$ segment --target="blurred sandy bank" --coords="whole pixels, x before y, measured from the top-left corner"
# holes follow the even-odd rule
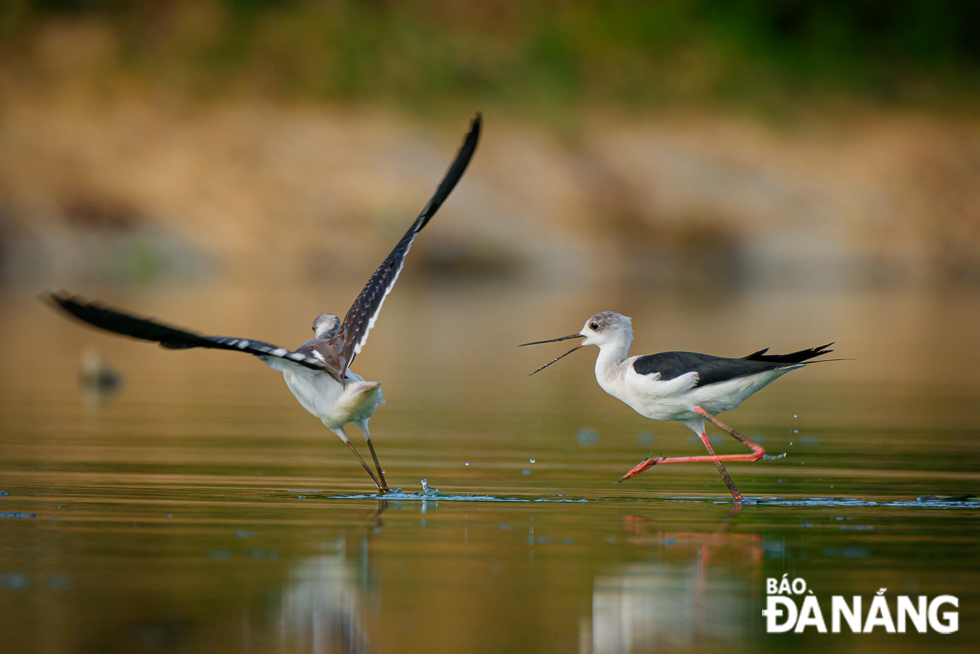
[[[782,127],[732,115],[675,113],[633,118],[597,112],[572,131],[504,116],[487,115],[483,141],[468,174],[412,252],[413,266],[433,274],[585,283],[617,280],[697,288],[778,287],[782,288],[925,287],[980,283],[980,121],[870,110],[837,119]],[[426,201],[452,157],[471,115],[460,112],[435,124],[376,108],[269,102],[183,103],[66,93],[7,95],[0,109],[0,263],[3,279],[32,283],[123,282],[211,277],[279,281],[364,274],[363,261],[378,262]]]

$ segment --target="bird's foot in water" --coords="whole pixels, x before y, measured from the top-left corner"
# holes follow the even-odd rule
[[[618,483],[635,476],[640,473],[653,466],[666,460],[667,459],[661,455],[656,456],[652,456],[645,460],[635,466],[619,479],[617,482]]]

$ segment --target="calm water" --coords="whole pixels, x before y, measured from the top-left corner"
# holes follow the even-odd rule
[[[0,363],[0,570],[0,635],[3,652],[590,652],[806,650],[974,651],[980,636],[980,509],[976,503],[915,502],[918,496],[980,494],[980,387],[973,378],[980,361],[980,297],[876,294],[797,297],[772,293],[692,303],[676,297],[591,289],[565,292],[498,287],[436,287],[408,278],[392,297],[355,370],[383,383],[388,400],[371,425],[389,483],[406,491],[401,500],[373,500],[370,481],[336,437],[300,408],[277,375],[250,357],[218,352],[175,352],[91,332],[54,314],[27,293],[5,292],[0,332],[10,350]],[[837,355],[855,359],[791,373],[722,419],[784,458],[728,467],[743,494],[759,501],[737,511],[710,465],[656,468],[622,485],[611,483],[649,453],[695,454],[700,445],[682,425],[648,422],[600,391],[592,375],[594,351],[583,351],[530,379],[527,373],[564,350],[514,347],[519,342],[568,334],[602,308],[633,314],[639,353],[684,348],[739,356],[766,346],[783,352],[837,340]],[[325,309],[343,313],[357,287],[281,292],[225,288],[89,292],[126,307],[205,331],[295,345],[307,337],[312,318]],[[832,595],[861,595],[866,606],[883,587],[894,611],[896,595],[956,595],[960,601],[958,633],[837,635],[765,633],[766,578],[803,577],[827,612]],[[82,353],[92,345],[125,377],[122,391],[107,397],[87,396],[76,383]],[[739,452],[729,437],[716,437],[720,451]],[[422,477],[443,495],[420,497]]]

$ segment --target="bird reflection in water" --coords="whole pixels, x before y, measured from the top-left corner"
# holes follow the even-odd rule
[[[591,615],[582,617],[580,653],[608,654],[669,648],[687,648],[697,644],[734,643],[746,638],[753,619],[751,597],[762,582],[763,544],[761,534],[731,534],[731,521],[741,508],[737,506],[716,531],[657,531],[655,520],[634,516],[625,516],[626,543],[650,550],[648,560],[627,564],[610,573],[595,575]]]
[[[366,610],[372,603],[372,588],[369,571],[370,541],[373,536],[380,533],[386,502],[380,501],[358,533],[326,544],[322,554],[300,560],[290,571],[290,578],[282,591],[281,603],[275,621],[278,625],[279,651],[290,652],[308,652],[312,654],[365,654],[372,651],[366,626]],[[356,544],[356,552],[348,555],[348,547]]]

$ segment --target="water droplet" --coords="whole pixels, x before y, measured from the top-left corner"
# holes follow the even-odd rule
[[[527,469],[525,469],[521,471],[522,476],[523,475],[530,475],[531,473],[531,471]]]
[[[28,577],[24,574],[19,572],[13,572],[1,575],[0,576],[0,587],[7,589],[18,590],[26,589],[29,585]]]
[[[464,466],[469,466],[469,463],[468,462],[464,462]]]
[[[797,418],[797,414],[795,414],[794,413],[793,418]]]
[[[576,442],[581,446],[586,447],[593,446],[599,442],[600,434],[596,430],[589,427],[583,427],[576,433],[575,438]]]
[[[528,461],[532,464],[534,464],[536,460],[535,458],[532,458]]]

